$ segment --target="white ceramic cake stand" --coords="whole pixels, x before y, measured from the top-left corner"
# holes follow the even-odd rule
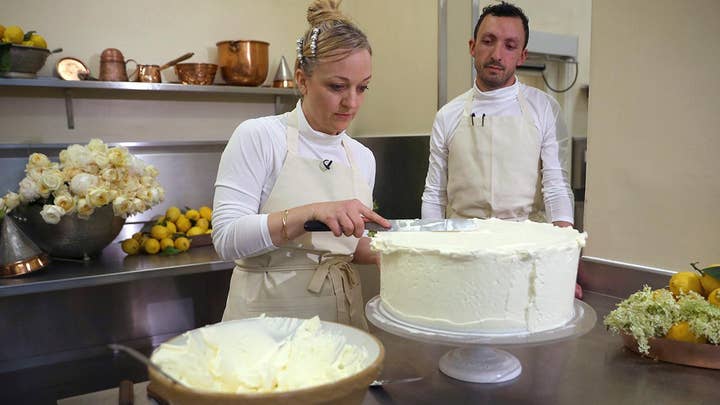
[[[596,323],[597,316],[593,308],[579,300],[574,300],[574,317],[562,326],[541,332],[493,333],[483,333],[461,332],[428,328],[403,321],[397,318],[382,305],[382,301],[379,295],[371,299],[366,306],[366,315],[373,325],[390,333],[409,339],[436,344],[447,344],[460,347],[450,350],[439,360],[439,368],[444,374],[459,380],[476,383],[497,383],[512,380],[521,374],[522,366],[518,358],[508,352],[490,347],[494,345],[528,345],[547,344],[578,337],[590,331]]]

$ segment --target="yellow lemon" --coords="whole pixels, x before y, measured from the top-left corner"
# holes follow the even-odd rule
[[[186,234],[189,237],[196,236],[204,234],[205,230],[199,227],[195,226],[189,229]]]
[[[189,209],[191,210],[186,211],[185,216],[192,221],[195,221],[200,218],[200,214],[198,211],[194,209]]]
[[[199,211],[200,217],[206,219],[207,221],[211,221],[212,214],[212,210],[210,207],[206,206],[200,206]]]
[[[708,302],[713,305],[717,307],[720,307],[720,288],[717,288],[709,293],[708,296]]]
[[[30,47],[34,47],[34,45],[33,41],[29,40],[25,41],[23,41],[19,44],[21,45]]]
[[[32,35],[31,33],[30,42],[31,40],[34,45],[32,46],[43,48],[47,48],[47,44],[45,39],[40,35],[35,33],[33,33]]]
[[[172,207],[168,208],[165,215],[167,219],[175,223],[180,216],[181,212],[179,208],[175,206],[170,206]]]
[[[689,291],[693,291],[699,294],[703,294],[702,286],[700,280],[700,275],[694,272],[678,272],[671,277],[669,284],[669,288],[670,290],[676,298],[680,296],[681,292],[688,293]]]
[[[209,229],[205,231],[205,234],[212,234],[212,229]]]
[[[183,215],[181,215],[177,220],[175,223],[176,225],[177,231],[180,232],[184,233],[188,231],[192,226],[192,225],[189,219]]]
[[[166,216],[162,216],[156,220],[155,224],[159,225],[163,225],[164,226],[167,221],[167,220]]]
[[[170,235],[172,235],[177,232],[177,228],[175,224],[175,223],[168,221],[165,226],[168,230],[170,233]]]
[[[11,43],[18,44],[22,43],[24,37],[24,33],[22,29],[18,26],[8,26],[4,32],[3,37],[6,41]]]
[[[151,236],[156,239],[159,240],[169,237],[171,234],[167,228],[161,225],[154,225],[151,229]]]
[[[159,252],[160,248],[160,242],[156,239],[152,238],[148,238],[143,244],[143,248],[146,253],[151,254],[156,254]]]
[[[168,248],[172,248],[174,247],[174,243],[173,239],[169,238],[162,238],[164,239],[160,240],[160,250],[163,251]]]
[[[668,339],[692,343],[706,343],[707,339],[702,336],[698,336],[692,331],[688,322],[687,321],[683,321],[675,324],[669,329],[665,337]]]
[[[0,24],[0,37],[3,37],[4,35],[5,30],[5,26],[4,26]]]
[[[132,239],[134,239],[139,242],[142,240],[143,234],[142,232],[137,232],[132,235]]]
[[[190,240],[184,237],[180,237],[175,240],[174,244],[175,248],[182,252],[187,251],[190,247]]]
[[[195,226],[200,228],[204,231],[208,229],[210,225],[208,220],[204,218],[201,217],[196,221]]]
[[[121,247],[124,252],[129,255],[134,255],[138,253],[140,249],[140,245],[137,240],[136,240],[132,238],[124,240],[121,244]]]

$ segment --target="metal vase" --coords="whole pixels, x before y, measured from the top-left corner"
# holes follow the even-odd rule
[[[125,222],[124,218],[115,216],[112,207],[108,205],[96,209],[89,219],[80,219],[76,213],[63,216],[58,224],[47,224],[40,215],[43,206],[37,205],[18,206],[11,214],[17,222],[19,227],[44,251],[52,257],[75,259],[88,259],[99,254],[120,232]]]
[[[0,276],[5,277],[14,276],[29,273],[40,269],[46,266],[49,262],[48,255],[40,250],[34,242],[18,228],[11,216],[7,215],[0,220]]]

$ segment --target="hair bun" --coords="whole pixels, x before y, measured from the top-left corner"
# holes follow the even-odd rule
[[[307,13],[307,20],[312,27],[318,26],[327,21],[332,21],[349,22],[348,18],[343,15],[339,10],[339,6],[342,0],[314,0],[308,8]]]

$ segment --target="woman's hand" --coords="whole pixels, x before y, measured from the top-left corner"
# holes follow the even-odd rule
[[[315,203],[288,209],[284,231],[282,223],[284,212],[272,212],[268,218],[268,225],[272,241],[275,246],[279,246],[284,243],[299,236],[305,232],[304,223],[311,220],[317,220],[325,223],[336,237],[341,235],[362,237],[365,222],[375,222],[389,229],[390,225],[388,221],[356,199],[349,200]]]
[[[381,216],[370,209],[357,199],[348,200],[333,202],[327,202],[312,204],[314,207],[311,219],[317,220],[327,225],[335,236],[349,236],[353,235],[359,238],[363,235],[365,222],[375,222],[386,228],[390,228],[390,223]]]

